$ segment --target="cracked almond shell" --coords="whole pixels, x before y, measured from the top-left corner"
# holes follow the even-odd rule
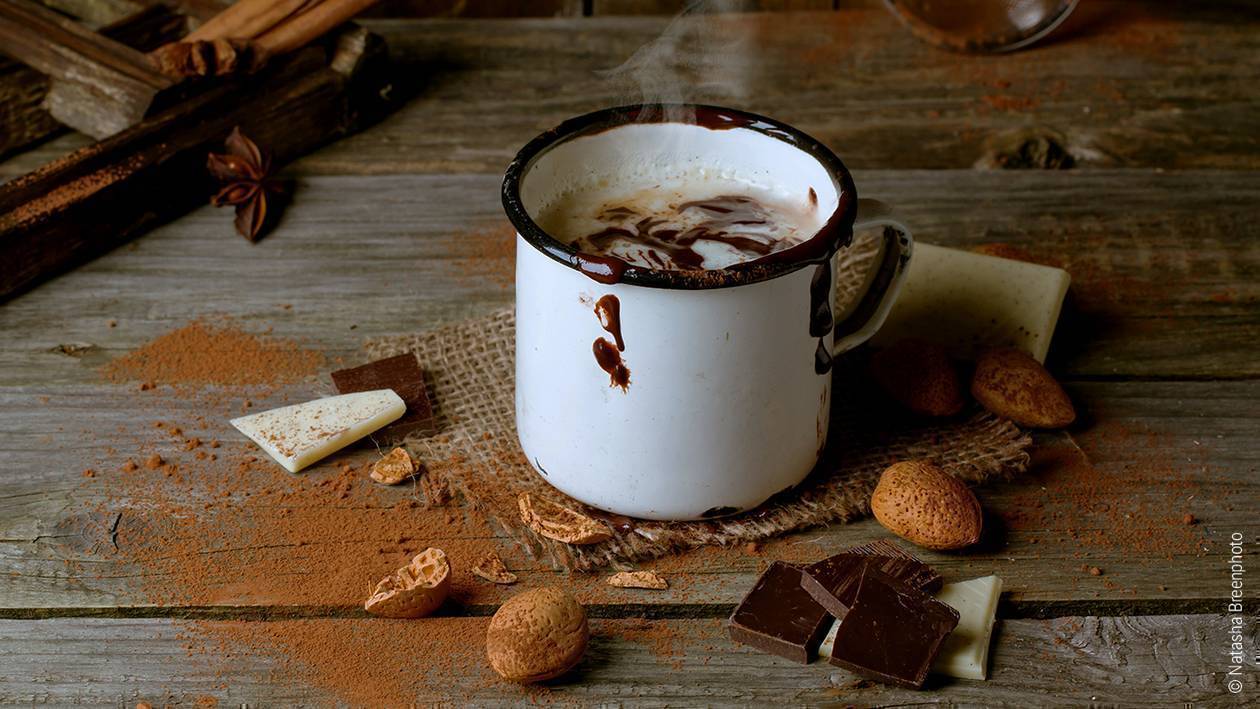
[[[415,461],[406,450],[400,447],[395,447],[391,452],[374,463],[369,474],[374,481],[388,485],[395,485],[415,476],[419,468]]]
[[[542,498],[535,497],[527,493],[521,493],[518,497],[518,506],[521,520],[531,529],[540,535],[553,540],[575,545],[588,545],[603,542],[612,538],[612,534],[607,526],[594,519],[569,508]]]
[[[607,579],[607,584],[614,587],[623,588],[658,590],[668,589],[668,581],[653,571],[629,571],[615,573]]]
[[[365,604],[365,610],[373,615],[392,618],[416,618],[428,616],[439,608],[449,595],[450,585],[450,566],[444,551],[436,548],[428,548],[416,555],[407,566],[402,567],[380,581]]]
[[[471,569],[473,574],[485,580],[495,584],[508,585],[516,583],[517,575],[509,571],[500,557],[492,552],[482,557]]]

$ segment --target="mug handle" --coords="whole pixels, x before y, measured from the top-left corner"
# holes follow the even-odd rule
[[[901,288],[913,249],[913,240],[909,228],[899,219],[888,205],[873,199],[859,199],[854,227],[855,231],[872,227],[883,227],[881,252],[877,258],[877,266],[868,273],[861,296],[843,315],[837,315],[832,353],[837,355],[852,349],[872,337],[884,323]]]

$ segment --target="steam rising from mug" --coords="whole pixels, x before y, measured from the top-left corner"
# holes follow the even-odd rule
[[[623,64],[613,69],[597,72],[601,77],[629,84],[625,89],[626,102],[666,106],[666,121],[694,123],[694,115],[689,111],[669,104],[713,102],[729,104],[748,95],[746,77],[749,66],[750,25],[744,16],[728,14],[739,10],[738,0],[692,0],[667,26],[660,36],[637,49]]]

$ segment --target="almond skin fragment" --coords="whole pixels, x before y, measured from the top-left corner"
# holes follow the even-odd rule
[[[365,610],[374,615],[391,618],[417,618],[429,615],[440,607],[449,594],[451,570],[446,555],[441,549],[429,548],[416,555],[407,566],[402,567],[380,581],[370,597],[365,603]]]
[[[1037,360],[1022,351],[1011,349],[991,349],[982,353],[977,361],[971,384],[971,393],[982,406],[991,412],[1026,427],[1047,429],[1062,428],[1072,423],[1076,415],[1070,399],[1061,386]]]
[[[664,590],[668,588],[668,582],[654,571],[635,571],[633,572],[618,572],[609,577],[607,581],[608,585],[615,587],[657,590]]]
[[[472,567],[472,573],[485,580],[497,584],[508,585],[516,583],[517,576],[509,571],[499,556],[492,552],[485,556]]]
[[[539,535],[553,540],[576,545],[588,545],[603,542],[612,538],[612,533],[607,527],[596,520],[571,509],[541,498],[534,498],[528,493],[521,493],[518,498],[518,507],[522,521]]]
[[[415,476],[418,470],[417,464],[407,451],[400,447],[396,447],[387,455],[374,463],[369,474],[372,479],[379,483],[390,485],[398,484]]]
[[[870,374],[883,391],[908,411],[922,416],[941,417],[957,414],[964,408],[966,401],[964,388],[953,362],[944,347],[916,338],[906,338],[874,354],[870,366]]]
[[[572,669],[582,659],[589,640],[589,628],[584,608],[569,593],[557,587],[545,587],[520,593],[502,605],[490,621],[486,639],[487,657],[493,669],[507,680],[517,682],[536,682],[554,678]]]
[[[921,547],[937,550],[955,550],[974,544],[979,540],[983,522],[981,506],[974,494],[962,481],[928,461],[907,461],[894,464],[883,472],[871,498],[871,509],[877,520],[891,532]]]

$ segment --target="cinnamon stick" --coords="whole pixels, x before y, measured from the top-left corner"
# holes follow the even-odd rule
[[[375,4],[379,0],[324,0],[300,13],[290,17],[256,38],[257,44],[268,54],[281,54],[300,47],[321,36]]]
[[[219,39],[232,39],[245,40],[255,38],[291,16],[303,12],[320,3],[322,0],[238,0],[238,1],[188,34],[184,41],[211,41]]]
[[[254,44],[248,40],[226,39],[172,42],[149,53],[149,59],[160,72],[169,77],[178,78],[197,76],[220,76],[254,71],[265,62],[266,56],[259,52]]]

